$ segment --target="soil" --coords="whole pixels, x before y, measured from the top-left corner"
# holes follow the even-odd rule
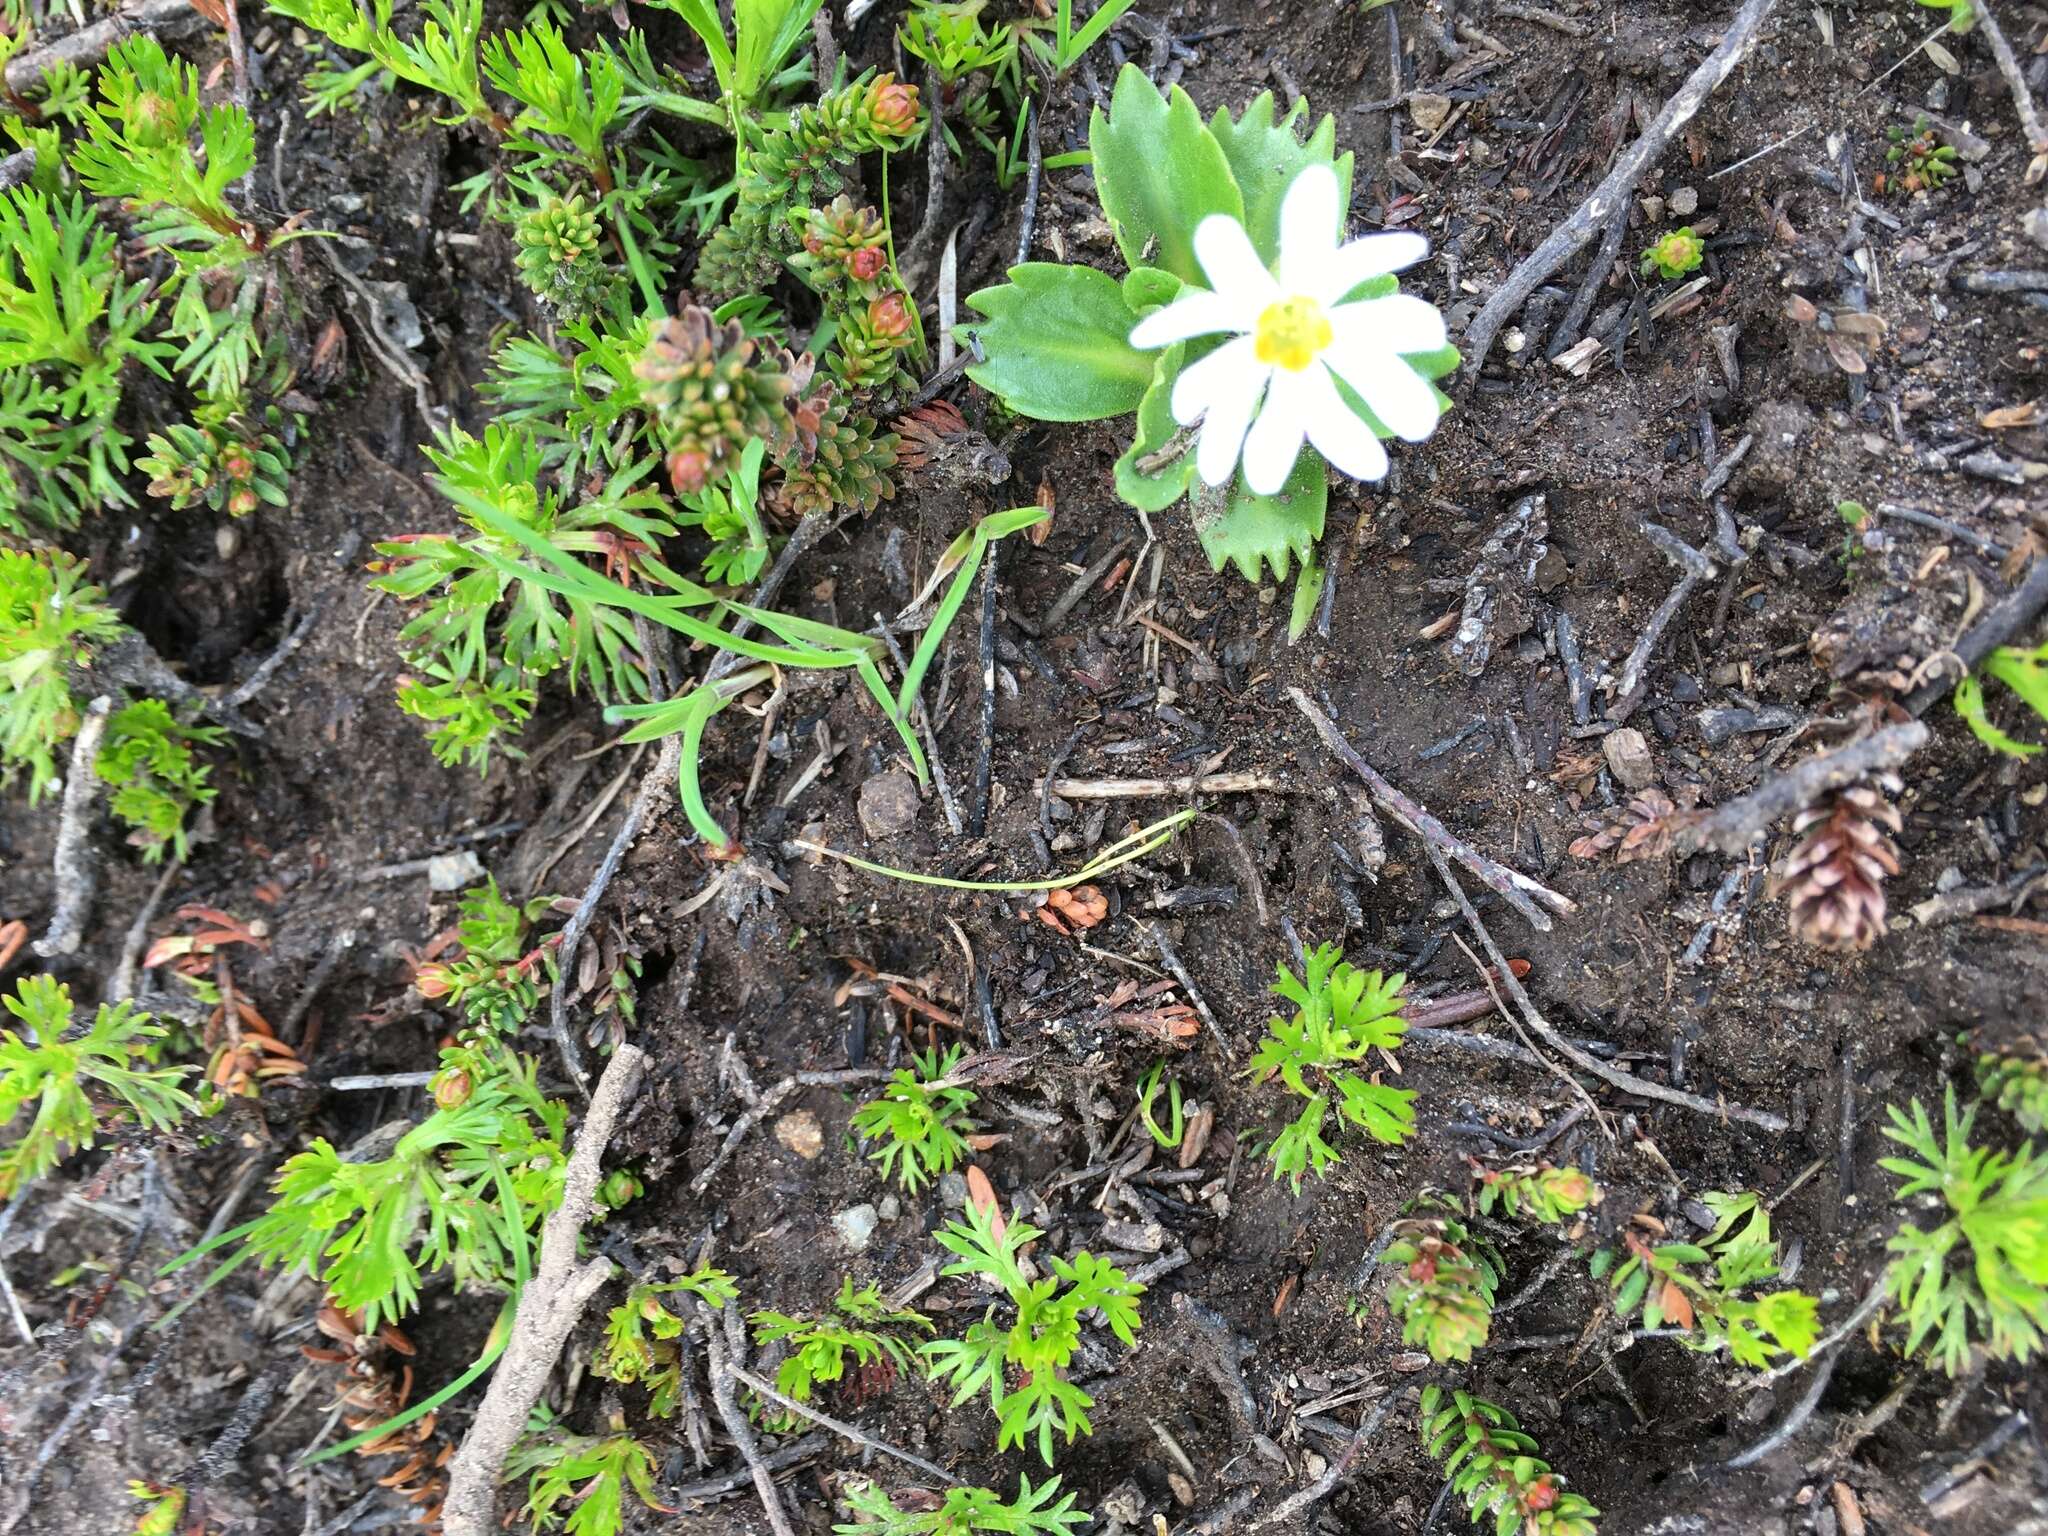
[[[1667,1338],[1629,1342],[1577,1262],[1496,1323],[1494,1346],[1454,1372],[1401,1344],[1372,1255],[1386,1225],[1427,1188],[1463,1195],[1470,1159],[1557,1125],[1581,1091],[1562,1076],[1460,1053],[1409,1048],[1398,1081],[1417,1092],[1418,1136],[1399,1150],[1347,1144],[1331,1176],[1295,1192],[1265,1176],[1280,1096],[1244,1071],[1294,936],[1406,974],[1416,995],[1478,985],[1420,843],[1387,825],[1384,867],[1361,874],[1359,787],[1324,749],[1286,691],[1322,692],[1351,743],[1463,839],[1564,893],[1579,905],[1540,933],[1467,879],[1545,1016],[1641,1076],[1789,1118],[1783,1134],[1601,1089],[1549,1158],[1579,1162],[1606,1187],[1585,1244],[1639,1212],[1678,1229],[1704,1190],[1755,1190],[1832,1326],[1869,1290],[1898,1214],[1877,1165],[1886,1103],[1933,1100],[1968,1063],[1968,1041],[2039,1030],[2046,931],[2021,906],[1924,927],[1907,914],[1940,889],[1998,883],[2044,863],[2039,763],[1993,758],[1943,705],[1906,772],[1891,930],[1872,950],[1836,957],[1792,941],[1766,867],[1790,848],[1784,827],[1746,863],[1712,854],[1619,863],[1566,850],[1634,790],[1614,781],[1600,739],[1625,719],[1680,806],[1721,804],[1835,737],[1859,702],[1950,647],[1983,603],[2011,585],[1984,541],[2023,550],[2037,536],[2040,486],[1984,478],[1985,453],[2014,465],[2048,460],[2041,425],[1990,429],[1985,413],[2040,398],[2048,324],[2021,296],[1960,292],[1974,270],[2036,267],[2026,148],[1988,48],[1950,36],[1956,71],[1920,52],[1933,18],[1910,3],[1778,8],[1759,46],[1639,186],[1622,260],[1594,311],[1644,290],[1634,258],[1677,222],[1707,234],[1706,283],[1580,378],[1541,359],[1545,326],[1526,312],[1432,441],[1380,486],[1332,495],[1327,621],[1286,644],[1289,591],[1210,572],[1186,518],[1150,518],[1149,534],[1114,497],[1115,428],[1025,426],[1005,443],[1014,473],[998,488],[923,483],[804,555],[782,601],[835,623],[896,611],[968,519],[1039,495],[1055,507],[1049,536],[999,550],[995,735],[985,837],[951,833],[929,796],[906,831],[870,839],[860,791],[905,765],[887,724],[839,677],[799,679],[767,731],[741,710],[715,725],[704,782],[750,861],[708,865],[671,797],[657,807],[609,886],[592,943],[644,967],[629,1029],[651,1072],[610,1160],[640,1170],[648,1192],[605,1227],[606,1241],[638,1264],[680,1263],[709,1234],[749,1306],[820,1308],[847,1271],[894,1285],[938,1255],[930,1233],[958,1204],[951,1183],[908,1195],[862,1157],[847,1127],[857,1099],[833,1088],[798,1093],[719,1172],[702,1197],[690,1177],[716,1154],[752,1085],[804,1070],[895,1064],[908,1046],[983,1040],[978,980],[1002,1048],[1021,1060],[977,1110],[989,1142],[975,1154],[1004,1201],[1047,1230],[1046,1250],[1139,1242],[1131,1267],[1161,1259],[1134,1354],[1091,1333],[1076,1376],[1095,1395],[1094,1428],[1057,1470],[1108,1527],[1248,1530],[1344,1453],[1374,1403],[1424,1381],[1451,1380],[1510,1406],[1611,1532],[2048,1531],[2043,1377],[1998,1365],[1954,1388],[1899,1356],[1897,1331],[1845,1343],[1815,1412],[1785,1443],[1742,1472],[1724,1462],[1793,1410],[1812,1372],[1761,1385]],[[77,1158],[24,1208],[0,1253],[44,1341],[0,1351],[7,1482],[56,1435],[19,1531],[111,1533],[133,1522],[127,1480],[188,1481],[210,1531],[327,1531],[388,1466],[297,1454],[331,1434],[332,1374],[300,1367],[318,1299],[312,1284],[238,1273],[183,1317],[152,1331],[183,1280],[154,1278],[239,1189],[246,1220],[278,1161],[315,1134],[345,1144],[423,1109],[418,1090],[336,1091],[342,1074],[420,1071],[451,1021],[407,991],[408,959],[454,922],[416,861],[465,848],[519,896],[583,891],[653,761],[581,699],[545,698],[522,760],[443,770],[393,703],[399,607],[367,592],[370,543],[453,525],[424,482],[415,398],[380,368],[355,310],[309,243],[288,248],[306,344],[335,316],[347,327],[342,377],[311,404],[288,512],[108,518],[76,539],[125,615],[199,687],[232,686],[312,613],[301,647],[251,705],[202,838],[149,928],[181,904],[262,920],[270,947],[235,956],[235,982],[273,1021],[343,934],[353,935],[305,1016],[307,1072],[157,1152],[160,1212],[137,1145]],[[1353,223],[1428,233],[1437,254],[1409,285],[1445,307],[1454,335],[1718,39],[1731,4],[1556,1],[1562,29],[1479,2],[1145,1],[1074,78],[1054,88],[1046,152],[1085,143],[1086,114],[1125,53],[1173,76],[1206,113],[1272,87],[1335,114],[1340,145],[1358,154]],[[298,98],[304,58],[286,23],[250,18],[267,200],[347,235],[334,254],[370,281],[402,285],[432,400],[474,428],[488,414],[475,393],[493,339],[542,322],[514,275],[505,232],[460,199],[489,149],[400,90],[357,115],[307,118]],[[1101,880],[1109,915],[1079,933],[1058,932],[1029,898],[941,890],[874,877],[792,846],[800,839],[908,869],[1032,881],[1074,868],[1175,801],[1042,799],[1046,776],[1174,778],[1215,766],[1270,775],[1278,787],[1202,803],[1205,815],[1171,848]],[[1163,1054],[1142,1030],[1118,1027],[1103,998],[1162,975],[1158,923],[1214,1019],[1166,1069],[1215,1118],[1197,1176],[1126,1162],[1137,1079]],[[1440,1486],[1404,1401],[1332,1492],[1281,1524],[1404,1533],[1426,1530]],[[995,1452],[993,1419],[917,1385],[833,1399],[872,1434],[1003,1489],[1037,1459]],[[1640,531],[1646,521],[1712,555],[1716,521],[1699,488],[1709,465],[1753,440],[1726,486],[1753,558],[1702,584],[1677,612],[1629,705],[1615,698],[1622,663],[1680,573]],[[1540,495],[1548,555],[1510,576],[1475,677],[1445,649],[1482,547],[1525,498]],[[571,1425],[600,1428],[615,1405],[642,1427],[670,1487],[704,1477],[680,1434],[586,1369],[599,1309],[573,1339],[552,1400]],[[980,679],[972,602],[926,688],[954,792],[972,802],[979,746]],[[97,828],[105,854],[87,948],[63,969],[83,998],[97,997],[158,874]],[[53,810],[0,804],[1,914],[40,930],[52,906]],[[1035,218],[1038,254],[1116,267],[1085,169],[1047,173]],[[1963,175],[1932,194],[1876,191],[1886,131],[1925,111],[1966,147]],[[409,1324],[421,1383],[444,1382],[472,1358],[492,1309],[444,1286]],[[998,280],[1024,216],[979,175],[954,190],[965,238],[960,291]],[[786,1484],[814,1533],[861,1453],[829,1438]],[[1786,300],[1884,322],[1851,374]],[[751,1487],[630,1528],[763,1528]],[[1837,501],[1905,504],[1970,537],[1880,515],[1880,540],[1847,556]],[[2048,12],[2005,0],[2006,26],[2042,95]],[[1512,1296],[1545,1270],[1556,1241],[1502,1228]],[[1245,1423],[1210,1363],[1210,1314],[1244,1349]],[[840,32],[850,58],[886,62],[892,5]],[[1044,624],[1076,575],[1121,540],[1131,562]],[[1557,620],[1567,615],[1597,686],[1576,716]],[[782,1114],[814,1115],[822,1151],[800,1156],[773,1133]],[[920,1295],[941,1322],[981,1304],[946,1278]],[[899,165],[898,230],[922,216],[922,176]],[[835,1217],[878,1206],[873,1238],[850,1252]],[[528,1033],[551,1081],[567,1089],[542,1013]],[[355,1530],[402,1528],[392,1495],[361,1510]],[[1584,257],[1536,301],[1554,320]],[[1973,1465],[1974,1449],[2023,1411],[2025,1428]],[[1898,1387],[1904,1396],[1865,1438],[1849,1434]],[[443,1413],[459,1439],[475,1394]]]

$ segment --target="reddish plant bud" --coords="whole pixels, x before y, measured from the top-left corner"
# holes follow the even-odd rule
[[[701,491],[709,481],[711,465],[710,457],[700,450],[676,450],[667,456],[667,467],[672,485],[678,494],[687,495]]]
[[[918,114],[918,96],[916,87],[897,81],[893,74],[883,73],[873,81],[868,92],[868,114],[876,130],[900,135],[909,133],[916,125]]]
[[[254,490],[245,487],[234,492],[227,500],[227,510],[232,517],[244,517],[255,511],[259,503],[259,498]]]
[[[1552,1508],[1557,1502],[1559,1490],[1555,1479],[1549,1476],[1541,1476],[1529,1484],[1523,1499],[1524,1509],[1531,1512]]]
[[[823,240],[815,230],[809,230],[803,235],[802,244],[807,252],[815,256],[821,253],[823,248]]]
[[[448,1068],[435,1075],[430,1085],[430,1091],[439,1108],[450,1111],[457,1109],[467,1102],[472,1090],[472,1082],[468,1072],[460,1068]]]
[[[855,251],[850,258],[849,267],[854,278],[863,282],[871,281],[880,275],[886,265],[886,253],[879,247],[865,247]]]
[[[868,310],[868,320],[871,331],[878,336],[894,339],[906,336],[911,330],[911,316],[901,294],[892,292],[872,302]]]
[[[414,979],[414,987],[424,998],[435,999],[446,996],[451,990],[446,967],[439,964],[430,963],[419,968]],[[413,681],[408,678],[400,681],[401,691]]]

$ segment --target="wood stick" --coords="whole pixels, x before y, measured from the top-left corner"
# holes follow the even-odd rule
[[[2034,157],[2024,175],[2025,185],[2036,185],[2048,174],[2048,127],[2044,125],[2034,102],[2021,65],[1990,6],[1990,0],[1975,0],[1972,8],[1996,63],[2009,88],[2016,111]]]
[[[1499,895],[1539,931],[1550,931],[1551,920],[1530,898],[1541,900],[1562,916],[1577,912],[1577,903],[1494,860],[1454,836],[1433,815],[1386,780],[1350,746],[1327,715],[1298,688],[1290,687],[1287,694],[1316,728],[1327,748],[1358,775],[1381,805],[1431,846],[1451,855]]]
[[[1150,778],[1110,779],[1054,779],[1047,787],[1052,794],[1068,800],[1090,800],[1180,798],[1208,795],[1300,792],[1308,786],[1255,770],[1192,775],[1176,779]]]
[[[1753,840],[1780,819],[1797,813],[1825,792],[1855,783],[1872,773],[1893,768],[1926,744],[1930,737],[1926,725],[1914,720],[1882,729],[1836,751],[1815,756],[1767,782],[1757,790],[1717,808],[1693,824],[1680,828],[1675,839],[1678,850],[1686,854],[1707,846],[1732,856],[1745,852]]]
[[[840,1435],[855,1443],[904,1462],[950,1486],[958,1486],[959,1480],[930,1461],[871,1436],[858,1428],[828,1415],[783,1393],[757,1375],[736,1365],[728,1365],[727,1370],[733,1378],[763,1398]]]
[[[108,722],[112,700],[101,694],[88,704],[74,742],[61,803],[60,822],[53,855],[55,905],[46,933],[31,946],[44,959],[67,957],[78,951],[97,884],[96,861],[90,838],[90,822],[100,783],[95,767],[98,750]]]
[[[1482,308],[1463,335],[1466,382],[1476,381],[1499,328],[1553,275],[1607,225],[1615,210],[1624,204],[1647,166],[1662,152],[1739,64],[1776,0],[1745,0],[1720,42],[1666,104],[1645,132],[1620,155],[1611,171],[1578,208],[1522,262]]]
[[[1909,696],[1905,702],[1909,712],[1918,717],[1953,688],[1957,676],[1975,668],[1991,651],[2013,639],[2048,606],[2048,558],[2036,558],[2023,584],[1989,609],[1956,644],[1953,655],[1960,664],[1957,674],[1944,673]]]
[[[518,1299],[510,1341],[494,1372],[470,1429],[450,1464],[450,1482],[441,1520],[445,1536],[492,1536],[496,1528],[496,1491],[503,1462],[523,1431],[570,1334],[589,1302],[612,1275],[612,1260],[598,1257],[578,1267],[576,1245],[594,1204],[603,1152],[640,1079],[645,1055],[629,1042],[617,1047],[598,1083],[567,1166],[561,1202],[544,1224],[537,1270]]]

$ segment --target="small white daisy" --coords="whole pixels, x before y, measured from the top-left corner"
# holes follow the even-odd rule
[[[1129,336],[1132,346],[1147,350],[1218,332],[1235,337],[1181,372],[1171,393],[1171,414],[1184,427],[1201,421],[1195,458],[1199,475],[1211,487],[1229,482],[1241,456],[1247,483],[1260,496],[1281,491],[1306,440],[1331,464],[1356,479],[1375,482],[1387,474],[1389,458],[1374,432],[1344,403],[1334,379],[1342,379],[1394,434],[1414,443],[1430,436],[1441,411],[1434,389],[1403,358],[1444,347],[1448,334],[1438,309],[1420,298],[1399,294],[1347,304],[1342,299],[1368,280],[1406,268],[1427,255],[1427,240],[1413,232],[1370,235],[1340,245],[1342,211],[1336,174],[1321,163],[1299,172],[1281,204],[1278,276],[1263,264],[1238,218],[1210,214],[1194,231],[1194,252],[1215,291],[1191,290],[1140,322]]]

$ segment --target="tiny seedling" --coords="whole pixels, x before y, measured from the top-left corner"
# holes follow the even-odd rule
[[[1512,1167],[1495,1171],[1472,1160],[1475,1183],[1475,1200],[1480,1213],[1491,1216],[1497,1211],[1510,1218],[1523,1218],[1546,1224],[1561,1224],[1603,1200],[1603,1192],[1589,1176],[1577,1168],[1548,1165]]]
[[[0,1001],[19,1026],[0,1029],[0,1129],[14,1138],[0,1146],[0,1200],[53,1169],[72,1152],[92,1147],[102,1126],[128,1121],[163,1133],[173,1129],[182,1117],[198,1112],[196,1101],[179,1086],[189,1068],[154,1066],[157,1043],[167,1032],[130,1003],[101,1004],[82,1033],[73,1033],[73,1003],[69,987],[49,976],[31,976],[20,979],[13,994]]]
[[[2017,696],[2035,715],[2048,722],[2048,643],[2035,648],[1997,647],[1979,663],[1976,670],[1958,680],[1953,693],[1954,707],[1981,742],[1999,752],[2014,757],[2032,757],[2043,751],[2042,745],[2015,739],[1990,720],[1983,679],[1995,679]]]
[[[1866,552],[1863,536],[1871,524],[1871,515],[1865,505],[1853,500],[1844,500],[1837,503],[1836,511],[1844,530],[1839,559],[1845,576],[1853,573],[1856,564]]]
[[[57,749],[77,732],[80,717],[69,686],[69,672],[87,660],[95,643],[114,640],[124,630],[99,589],[86,583],[84,564],[63,551],[0,549],[0,772],[8,777],[25,765],[31,806],[58,783]],[[11,478],[0,471],[0,485]]]
[[[471,888],[461,896],[456,934],[461,954],[451,961],[430,961],[417,967],[413,984],[422,996],[462,1009],[475,1040],[507,1039],[524,1023],[541,997],[543,977],[550,986],[556,981],[554,939],[532,947],[528,942],[533,922],[556,906],[559,898],[544,895],[519,906],[504,899],[493,878],[488,877],[484,885]]]
[[[1025,42],[1055,77],[1064,77],[1131,7],[1136,0],[1103,0],[1094,13],[1077,29],[1074,24],[1074,0],[1056,0],[1056,11],[1050,23],[1050,37],[1040,36],[1038,27],[1023,32]]]
[[[1938,190],[1959,171],[1955,147],[1942,142],[1928,118],[1923,113],[1916,120],[1911,131],[1893,123],[1885,132],[1890,145],[1886,152],[1886,162],[1895,169],[1886,179],[1888,185],[1895,178],[1898,188],[1907,193]]]
[[[1688,225],[1667,233],[1642,253],[1639,265],[1640,274],[1645,278],[1655,275],[1667,281],[1683,277],[1698,269],[1704,260],[1704,242]]]
[[[218,792],[208,783],[210,769],[195,757],[193,747],[217,744],[226,733],[217,727],[181,722],[163,701],[144,697],[112,715],[94,766],[96,776],[114,787],[112,811],[133,829],[128,841],[141,849],[146,862],[159,863],[168,849],[184,860],[189,850],[183,821],[192,808],[212,801]]]
[[[2048,1058],[1995,1052],[1979,1055],[1976,1068],[1978,1091],[1981,1099],[2004,1110],[2030,1135],[2048,1134]]]
[[[846,1376],[850,1356],[862,1397],[886,1390],[912,1363],[912,1345],[895,1330],[914,1329],[929,1333],[934,1325],[920,1312],[889,1307],[874,1282],[856,1289],[850,1276],[844,1276],[833,1305],[838,1317],[804,1318],[769,1310],[757,1311],[751,1316],[757,1345],[783,1345],[788,1351],[777,1371],[776,1389],[799,1402],[810,1402],[817,1385],[840,1383]]]
[[[1958,34],[1967,32],[1974,26],[1976,18],[1973,0],[1917,0],[1918,4],[1931,9],[1948,13],[1949,18],[1947,30]]]
[[[1466,1362],[1488,1338],[1497,1288],[1506,1271],[1499,1249],[1452,1214],[1404,1221],[1399,1226],[1400,1237],[1386,1249],[1381,1262],[1400,1267],[1387,1289],[1388,1310],[1401,1322],[1403,1344],[1422,1346],[1437,1363]]]
[[[1938,1138],[1924,1104],[1915,1099],[1910,1114],[1891,1105],[1885,1135],[1911,1155],[1881,1159],[1881,1167],[1905,1180],[1894,1197],[1902,1202],[1923,1194],[1938,1194],[1944,1219],[1929,1230],[1905,1221],[1889,1242],[1893,1257],[1886,1272],[1887,1291],[1902,1310],[1908,1357],[1928,1351],[1951,1377],[1964,1371],[1977,1344],[1993,1358],[2024,1362],[2041,1351],[2048,1324],[2048,1157],[2027,1144],[2010,1153],[1969,1145],[1976,1109],[1959,1111],[1952,1085],[1945,1096],[1943,1134]]]
[[[1779,1247],[1771,1235],[1769,1215],[1755,1195],[1706,1192],[1701,1200],[1716,1217],[1717,1225],[1699,1244],[1673,1241],[1649,1243],[1631,1230],[1624,1235],[1624,1258],[1607,1248],[1593,1254],[1590,1267],[1594,1277],[1608,1279],[1616,1316],[1625,1319],[1640,1312],[1643,1328],[1673,1326],[1683,1331],[1685,1346],[1703,1353],[1726,1349],[1737,1364],[1763,1370],[1786,1357],[1804,1358],[1818,1338],[1817,1299],[1796,1290],[1773,1291],[1747,1299],[1737,1294],[1779,1274]]]
[[[1291,1019],[1272,1017],[1247,1074],[1260,1081],[1277,1076],[1286,1089],[1307,1101],[1295,1120],[1276,1136],[1267,1153],[1276,1178],[1289,1177],[1297,1193],[1306,1171],[1324,1178],[1341,1157],[1322,1133],[1332,1106],[1340,1123],[1361,1131],[1384,1144],[1399,1144],[1414,1133],[1413,1091],[1385,1086],[1352,1069],[1376,1049],[1390,1053],[1399,1046],[1407,1026],[1400,1013],[1404,976],[1361,971],[1344,962],[1339,947],[1324,945],[1307,954],[1304,974],[1298,977],[1282,965],[1272,991],[1297,1007]]]
[[[931,1177],[951,1171],[969,1148],[964,1135],[975,1128],[968,1114],[977,1097],[971,1090],[949,1079],[967,1052],[964,1045],[954,1045],[941,1058],[935,1046],[921,1055],[913,1053],[910,1067],[897,1069],[880,1095],[857,1108],[851,1120],[854,1133],[877,1144],[869,1156],[879,1164],[885,1177],[897,1177],[906,1189],[915,1194]]]
[[[1165,1080],[1164,1085],[1168,1101],[1167,1128],[1162,1128],[1155,1117],[1154,1110],[1160,1096],[1165,1065],[1163,1060],[1156,1063],[1140,1081],[1136,1108],[1140,1121],[1158,1146],[1168,1149],[1176,1148],[1181,1144],[1186,1128],[1181,1091],[1177,1080]]]
[[[1491,1524],[1497,1536],[1593,1536],[1599,1510],[1581,1495],[1565,1487],[1565,1480],[1537,1455],[1537,1445],[1508,1410],[1456,1389],[1447,1394],[1434,1383],[1423,1388],[1418,1424],[1425,1451],[1442,1464],[1453,1493],[1463,1499],[1475,1525]]]
[[[414,39],[401,38],[392,25],[397,0],[272,0],[271,9],[351,52],[369,55],[370,63],[345,72],[324,71],[319,82],[309,81],[318,110],[334,110],[362,84],[384,71],[415,86],[444,97],[460,111],[440,121],[452,124],[470,117],[504,131],[509,125],[483,98],[478,63],[478,43],[484,19],[484,0],[425,0],[420,9],[425,20]]]
[[[655,1418],[672,1418],[681,1399],[683,1363],[679,1343],[686,1323],[663,1303],[662,1296],[687,1292],[717,1310],[738,1297],[738,1290],[731,1274],[702,1264],[697,1271],[673,1281],[636,1284],[630,1288],[625,1301],[608,1313],[604,1342],[595,1359],[596,1374],[616,1382],[640,1384],[650,1393],[648,1411]]]
[[[175,1536],[181,1529],[188,1496],[185,1488],[180,1485],[165,1486],[138,1480],[130,1480],[127,1485],[129,1495],[145,1504],[132,1529],[132,1536]]]
[[[1233,563],[1248,580],[1310,566],[1324,527],[1332,469],[1355,480],[1380,481],[1391,467],[1382,439],[1425,440],[1450,402],[1431,383],[1459,364],[1439,312],[1420,298],[1398,294],[1397,272],[1423,259],[1428,243],[1414,232],[1375,234],[1342,244],[1353,156],[1336,152],[1335,122],[1326,116],[1305,139],[1305,103],[1278,118],[1271,94],[1258,96],[1237,119],[1221,109],[1206,123],[1179,87],[1163,96],[1136,65],[1124,66],[1108,107],[1091,115],[1090,148],[1098,196],[1128,269],[1122,280],[1082,263],[1025,262],[965,301],[978,316],[960,329],[979,357],[968,374],[1019,416],[1075,423],[1135,415],[1135,430],[1114,471],[1118,495],[1144,513],[1163,511],[1186,497],[1204,549],[1217,571]]]
[[[1015,1321],[1007,1328],[997,1325],[995,1304],[957,1340],[941,1338],[921,1346],[932,1378],[953,1389],[953,1407],[985,1392],[999,1421],[998,1451],[1035,1442],[1046,1465],[1052,1465],[1055,1430],[1069,1442],[1093,1431],[1086,1411],[1095,1400],[1063,1376],[1079,1345],[1082,1314],[1098,1308],[1111,1332],[1128,1347],[1134,1347],[1141,1320],[1136,1299],[1144,1290],[1113,1265],[1083,1250],[1073,1260],[1051,1257],[1051,1277],[1027,1279],[1021,1260],[1024,1248],[1044,1234],[1013,1216],[1005,1223],[995,1209],[970,1200],[964,1221],[953,1221],[935,1235],[941,1245],[959,1257],[942,1271],[948,1275],[980,1275],[993,1282],[1015,1309]]]
[[[526,1512],[536,1532],[554,1529],[560,1507],[567,1504],[565,1536],[619,1536],[626,1526],[625,1494],[630,1490],[644,1508],[667,1515],[676,1512],[657,1497],[658,1464],[653,1453],[637,1438],[625,1431],[623,1417],[613,1413],[609,1433],[598,1436],[574,1434],[562,1428],[544,1406],[536,1408],[526,1433],[507,1457],[502,1476],[507,1482],[524,1476],[528,1481]]]
[[[461,1053],[451,1053],[456,1071],[447,1078],[433,1114],[401,1136],[385,1157],[352,1161],[322,1137],[284,1162],[267,1212],[180,1255],[164,1271],[173,1272],[228,1244],[235,1250],[194,1293],[194,1300],[252,1258],[265,1265],[301,1266],[323,1284],[333,1304],[359,1317],[369,1333],[415,1309],[425,1277],[447,1271],[458,1291],[518,1291],[532,1273],[540,1223],[560,1200],[565,1163],[560,1146],[567,1120],[566,1107],[541,1095],[531,1058],[509,1058],[479,1080]]]
[[[901,1506],[873,1481],[857,1481],[846,1485],[843,1496],[854,1520],[833,1527],[838,1536],[971,1536],[982,1531],[1004,1536],[1069,1536],[1089,1522],[1088,1512],[1074,1508],[1075,1494],[1058,1497],[1061,1479],[1055,1476],[1035,1487],[1021,1474],[1016,1499],[1007,1501],[985,1487],[952,1487],[942,1494],[918,1492]]]

